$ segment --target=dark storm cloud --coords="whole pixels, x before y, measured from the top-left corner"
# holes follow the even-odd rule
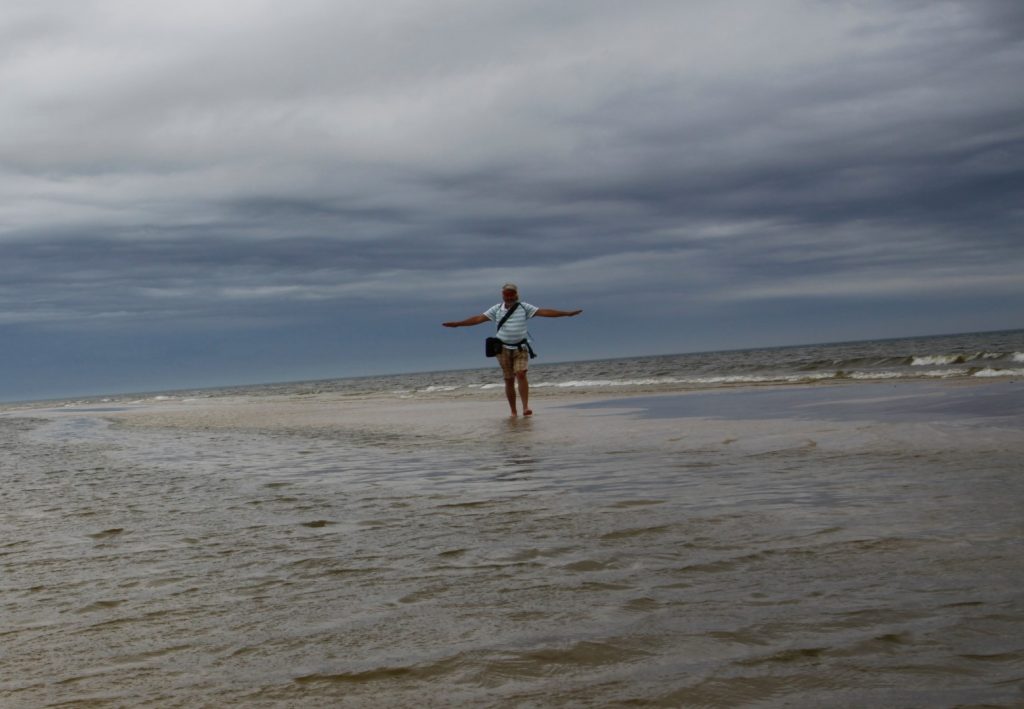
[[[860,2],[506,2],[391,0],[374,4],[299,0],[280,10],[273,2],[189,2],[144,7],[116,0],[43,1],[6,8],[0,20],[0,112],[6,120],[0,143],[0,326],[123,328],[159,321],[163,327],[245,327],[373,306],[393,312],[415,302],[416,315],[475,302],[509,277],[544,286],[547,297],[591,303],[619,316],[643,310],[653,337],[672,307],[756,309],[764,299],[797,303],[813,297],[876,304],[887,297],[943,311],[945,298],[1002,304],[1023,294],[1020,196],[1024,191],[1024,107],[1018,84],[1024,61],[1024,5],[1008,0]]]

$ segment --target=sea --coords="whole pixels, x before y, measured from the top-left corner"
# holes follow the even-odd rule
[[[104,395],[0,406],[0,707],[1021,707],[1024,699],[1024,331],[1014,331],[547,364],[538,358],[530,366],[532,417],[509,417],[497,367],[212,389]]]
[[[906,380],[981,381],[1024,377],[1024,330],[1006,331],[708,352],[580,361],[547,364],[540,357],[529,365],[531,393],[597,393],[670,392],[765,385],[795,385]],[[53,405],[68,406],[242,396],[251,397],[320,395],[425,397],[441,394],[457,396],[504,389],[494,364],[471,369],[397,374],[160,392],[92,396],[53,401]]]

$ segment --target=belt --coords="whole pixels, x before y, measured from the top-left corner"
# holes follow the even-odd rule
[[[529,353],[531,359],[536,356],[530,344],[528,339],[524,339],[516,343],[507,343],[502,340],[503,347],[520,351],[525,347]]]

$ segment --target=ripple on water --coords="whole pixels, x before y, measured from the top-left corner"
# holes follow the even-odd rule
[[[671,420],[628,430],[594,422],[600,431],[517,429],[514,460],[502,433],[463,446],[364,431],[353,439],[285,433],[88,430],[73,443],[33,436],[32,426],[5,427],[0,418],[1,585],[4,643],[16,648],[0,670],[0,705],[18,707],[60,704],[278,706],[338,704],[569,705],[850,705],[1011,704],[1019,698],[1024,577],[1016,556],[1021,499],[1020,443],[995,436],[985,451],[960,446],[957,432],[878,427],[844,440],[801,428],[793,433],[717,422],[702,433],[695,421],[681,431]]]

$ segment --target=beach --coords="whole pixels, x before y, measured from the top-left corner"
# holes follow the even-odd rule
[[[170,2],[18,0],[0,7],[0,709],[834,709],[1024,709],[1024,99],[1024,0],[709,2]]]
[[[421,396],[298,393],[20,407],[0,415],[3,522],[3,653],[0,705],[157,706],[1019,706],[1024,699],[1024,567],[1021,562],[1024,383],[1008,380],[977,382],[884,382],[663,393],[538,393],[532,417],[510,418],[498,390],[456,395],[440,386]]]

